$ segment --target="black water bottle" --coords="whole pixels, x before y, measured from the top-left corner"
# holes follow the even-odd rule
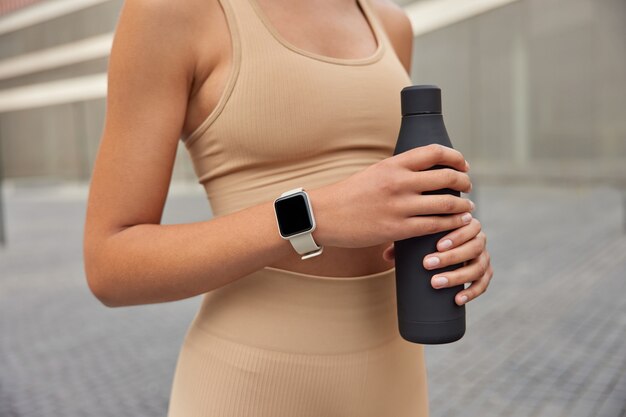
[[[435,274],[456,269],[464,264],[457,264],[429,271],[423,267],[423,260],[426,255],[437,251],[437,241],[450,232],[446,231],[423,236],[412,237],[394,242],[396,275],[397,307],[400,334],[404,339],[414,343],[429,344],[438,344],[454,342],[465,334],[465,308],[456,304],[454,300],[455,295],[464,288],[463,284],[452,287],[436,289],[431,286],[431,279]],[[415,85],[402,88],[401,97],[402,121],[394,155],[407,151],[416,147],[437,143],[452,148],[443,120],[440,88],[432,85]],[[460,197],[460,192],[451,189],[432,190],[421,194],[452,194]],[[436,165],[428,169],[439,169],[445,166]]]

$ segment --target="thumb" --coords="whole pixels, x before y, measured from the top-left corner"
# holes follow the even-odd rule
[[[384,260],[388,261],[389,262],[393,261],[395,258],[394,244],[393,243],[384,250],[382,255]]]

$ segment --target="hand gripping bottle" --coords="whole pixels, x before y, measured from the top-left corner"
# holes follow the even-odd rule
[[[457,305],[454,300],[455,295],[464,288],[463,284],[452,287],[436,289],[431,286],[431,279],[434,274],[461,268],[462,263],[428,271],[423,266],[423,260],[426,255],[437,251],[435,243],[450,231],[446,231],[429,235],[413,237],[394,242],[395,258],[398,323],[401,336],[411,342],[423,344],[440,344],[453,342],[461,338],[465,332],[465,307]],[[421,146],[437,143],[445,146],[452,147],[443,121],[440,88],[432,85],[415,85],[402,88],[401,95],[402,120],[394,155]],[[420,194],[442,194],[447,193],[460,196],[460,192],[452,189],[431,190]],[[428,169],[441,169],[443,165],[436,165]]]

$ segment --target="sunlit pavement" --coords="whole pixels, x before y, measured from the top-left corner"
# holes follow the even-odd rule
[[[495,274],[488,293],[467,305],[468,329],[464,339],[453,344],[427,347],[431,408],[431,416],[515,416],[586,416],[626,417],[626,243],[620,194],[611,188],[551,188],[539,186],[481,186],[476,187],[477,215],[486,231]],[[0,417],[91,416],[164,416],[178,351],[188,325],[198,307],[199,297],[177,302],[113,309],[104,307],[90,293],[85,280],[82,261],[82,234],[85,206],[85,186],[5,186],[4,200],[8,245],[0,250]],[[200,186],[173,186],[166,208],[164,223],[191,222],[210,218],[209,207]]]

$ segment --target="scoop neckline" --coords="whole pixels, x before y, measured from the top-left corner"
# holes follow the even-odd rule
[[[376,50],[369,56],[358,58],[341,58],[328,56],[315,53],[301,48],[291,43],[284,38],[273,25],[256,0],[248,0],[263,24],[277,41],[287,48],[301,55],[318,60],[336,64],[347,65],[361,65],[375,62],[382,57],[384,49],[384,43],[381,35],[372,15],[371,16],[369,8],[365,5],[363,0],[356,0],[375,39],[377,44]]]

